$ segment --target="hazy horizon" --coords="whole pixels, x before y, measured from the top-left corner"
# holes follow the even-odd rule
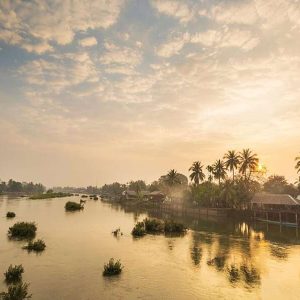
[[[186,175],[193,161],[200,160],[205,166],[222,157],[227,150],[253,149],[268,170],[267,175],[283,175],[292,183],[297,177],[294,158],[300,153],[300,71],[300,2],[292,0],[207,1],[112,0],[108,1],[0,1],[0,132],[1,136],[0,159],[0,179],[41,182],[47,186],[83,186],[142,179],[149,183],[173,168]]]

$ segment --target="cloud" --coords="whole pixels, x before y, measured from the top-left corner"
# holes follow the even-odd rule
[[[172,38],[168,41],[167,42],[162,44],[158,47],[156,49],[156,54],[159,56],[165,57],[167,58],[180,53],[180,49],[181,51],[184,46],[184,45],[190,41],[190,37],[189,33],[184,33],[184,34],[177,36],[179,37]]]
[[[88,38],[81,39],[79,42],[79,44],[83,47],[89,47],[97,45],[97,43],[98,43],[96,38],[94,37],[86,37]]]
[[[140,64],[140,63],[142,59],[142,52],[138,49],[126,47],[122,47],[117,45],[113,43],[106,42],[105,47],[106,51],[101,55],[99,60],[102,64],[107,65],[115,64],[122,65],[126,65],[132,68]]]
[[[173,0],[152,0],[152,2],[151,2],[153,6],[159,13],[167,15],[173,17],[177,19],[182,23],[186,23],[190,21],[193,17],[195,12],[183,1]]]
[[[124,0],[116,0],[108,1],[104,0],[94,1],[83,1],[77,0],[73,1],[69,0],[61,1],[56,0],[52,1],[41,0],[39,1],[0,1],[0,13],[1,39],[7,43],[14,45],[18,45],[26,50],[41,53],[53,50],[51,46],[44,46],[50,43],[55,43],[61,45],[65,45],[72,42],[76,32],[91,29],[101,28],[105,29],[112,26],[117,20]],[[38,46],[33,46],[29,47],[28,44],[35,41]]]

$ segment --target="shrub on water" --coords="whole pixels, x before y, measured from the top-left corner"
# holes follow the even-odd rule
[[[4,292],[0,293],[0,299],[3,300],[22,300],[29,299],[33,296],[28,293],[28,286],[30,286],[26,283],[17,283],[19,284],[9,286],[7,292]]]
[[[108,263],[104,265],[103,276],[111,276],[120,274],[123,268],[123,266],[121,264],[120,260],[118,260],[115,262],[113,258],[111,258]]]
[[[141,237],[145,235],[146,235],[145,225],[144,222],[138,222],[134,227],[132,231],[133,232],[131,232],[134,237]]]
[[[25,247],[24,245],[23,249],[27,249],[28,251],[32,251],[39,252],[44,251],[44,250],[46,247],[46,245],[44,241],[40,239],[37,239],[39,240],[32,242],[31,240]]]
[[[6,217],[9,218],[13,218],[17,215],[13,212],[7,212]]]
[[[145,229],[147,233],[160,233],[164,232],[164,225],[163,221],[161,221],[157,219],[150,219],[146,218],[145,220],[144,218]]]
[[[74,202],[68,201],[65,205],[65,210],[68,211],[74,211],[83,209],[83,206],[81,204]]]
[[[178,223],[171,220],[166,220],[164,225],[164,229],[165,233],[174,233],[181,234],[186,232],[186,228],[182,223]]]
[[[24,269],[22,265],[16,265],[14,266],[10,265],[8,269],[4,274],[5,278],[5,280],[8,284],[17,282],[21,280],[22,278],[22,274],[24,271]]]
[[[19,222],[17,224],[16,222],[13,226],[9,228],[8,235],[13,238],[21,238],[19,239],[33,238],[35,235],[37,228],[34,222]]]
[[[58,198],[69,197],[73,195],[70,193],[65,193],[61,192],[55,193],[51,190],[50,190],[46,193],[40,194],[31,196],[29,199],[34,199],[32,200],[41,199]]]

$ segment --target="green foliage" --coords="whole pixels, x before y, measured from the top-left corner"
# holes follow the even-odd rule
[[[146,184],[144,180],[139,180],[135,181],[130,181],[128,184],[128,190],[131,190],[137,192],[137,193],[143,190],[146,190],[147,188]]]
[[[182,223],[178,223],[171,220],[166,220],[164,223],[164,230],[165,234],[173,234],[171,233],[181,234],[186,232],[186,228]]]
[[[149,233],[160,233],[164,232],[164,222],[161,221],[157,219],[151,219],[146,218],[143,222],[144,222],[146,232]]]
[[[101,196],[110,198],[117,199],[121,198],[122,194],[122,192],[126,190],[127,188],[125,184],[121,184],[117,182],[110,184],[105,184],[101,189]]]
[[[190,177],[191,181],[195,181],[193,182],[197,185],[199,185],[200,182],[204,180],[205,176],[204,172],[203,171],[203,165],[201,165],[201,162],[197,161],[192,164],[192,165],[189,169],[192,173],[191,172]]]
[[[70,201],[68,201],[65,205],[65,210],[68,211],[75,211],[80,210],[84,208],[84,206],[79,203]]]
[[[122,271],[123,267],[119,259],[115,262],[113,258],[111,258],[108,263],[104,265],[103,276],[112,276],[120,274]]]
[[[6,283],[11,284],[9,283],[14,283],[20,281],[22,278],[22,274],[24,271],[24,269],[22,265],[16,265],[14,266],[10,265],[8,269],[4,274]]]
[[[64,193],[60,192],[56,193],[51,192],[47,192],[47,193],[35,195],[30,197],[29,199],[34,199],[34,200],[38,199],[42,199],[57,198],[69,197],[73,195],[70,193]]]
[[[31,182],[29,183],[23,183],[15,181],[11,179],[6,183],[7,182],[0,182],[0,192],[13,192],[11,193],[18,192],[22,192],[26,194],[39,193],[43,193],[45,189],[45,187],[41,184],[35,184]]]
[[[151,219],[145,218],[142,222],[138,222],[134,227],[132,231],[132,235],[136,237],[138,237],[146,235],[147,233],[152,234],[164,233],[167,234],[173,234],[171,233],[181,234],[186,232],[186,228],[183,224],[179,223],[177,223],[171,220],[167,220],[163,221],[156,219]]]
[[[17,283],[19,284],[9,286],[7,292],[4,292],[0,293],[0,299],[3,300],[22,300],[29,299],[33,296],[28,293],[28,286],[30,286],[26,283]]]
[[[288,194],[294,197],[296,197],[298,194],[298,189],[293,185],[288,183],[284,176],[273,175],[267,178],[269,179],[263,184],[264,191],[271,193],[280,194]]]
[[[146,235],[145,225],[144,222],[139,222],[137,223],[136,223],[132,231],[133,232],[131,232],[134,237],[141,237],[145,235]]]
[[[32,238],[35,236],[37,228],[35,224],[36,223],[30,222],[17,222],[19,223],[15,223],[12,227],[10,227],[8,231],[8,235],[13,238],[25,239]]]
[[[13,218],[17,215],[13,212],[7,212],[6,217],[9,218]]]
[[[226,175],[226,167],[224,162],[219,159],[219,160],[216,161],[212,167],[213,167],[213,174],[216,180],[217,179],[219,182],[219,186],[221,181],[221,180],[225,179]]]
[[[32,242],[33,241],[29,241],[29,243],[25,246],[22,248],[27,250],[29,251],[33,251],[38,252],[44,251],[44,250],[46,247],[46,245],[44,241],[40,239],[37,239],[39,240]]]

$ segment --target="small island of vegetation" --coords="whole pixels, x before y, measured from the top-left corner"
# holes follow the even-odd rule
[[[49,190],[45,193],[39,194],[31,196],[29,199],[34,199],[32,200],[41,199],[58,198],[69,197],[74,195],[70,193],[58,192],[54,192],[51,190]]]
[[[43,240],[39,239],[38,240],[33,242],[32,241],[28,241],[30,242],[25,246],[22,248],[28,250],[29,252],[33,251],[37,252],[41,252],[45,250],[46,246],[45,242]]]
[[[28,285],[29,284],[20,282],[21,283],[19,283],[15,285],[10,285],[7,292],[4,292],[0,293],[0,299],[3,300],[23,300],[32,298],[32,295],[28,293]]]
[[[119,259],[115,262],[116,261],[112,258],[111,258],[108,263],[104,265],[103,276],[112,276],[120,274],[122,271],[123,267]]]
[[[17,215],[13,212],[7,212],[6,217],[9,218],[13,218]]]
[[[151,219],[145,218],[142,222],[138,222],[134,227],[132,231],[132,235],[135,237],[139,237],[143,236],[147,234],[158,234],[162,233],[167,234],[181,234],[185,233],[187,229],[186,228],[182,223],[178,223],[171,220],[167,220],[163,221],[156,219]]]
[[[17,222],[19,223],[15,223],[12,227],[9,228],[8,233],[9,237],[13,238],[24,239],[29,239],[34,237],[36,233],[37,228],[35,223],[31,222]]]
[[[65,205],[65,210],[68,211],[75,211],[83,209],[85,207],[81,204],[76,202],[68,201]]]
[[[16,265],[14,266],[10,265],[8,269],[4,274],[6,283],[8,284],[13,283],[17,283],[15,282],[21,281],[22,277],[22,273],[24,272],[24,269],[22,265]]]

